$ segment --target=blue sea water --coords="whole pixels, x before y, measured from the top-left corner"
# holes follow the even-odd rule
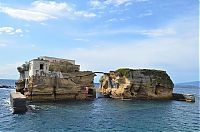
[[[103,98],[99,98],[92,101],[70,101],[63,103],[37,103],[30,105],[35,109],[24,114],[12,114],[11,108],[9,102],[9,93],[15,89],[9,88],[0,88],[0,131],[22,132],[26,131],[31,132],[52,132],[85,131],[101,131],[106,132],[119,131],[126,132],[130,131],[141,132],[153,131],[158,132],[176,132],[180,131],[187,132],[200,132],[200,122],[199,99],[200,101],[199,89],[195,88],[175,88],[174,91],[181,93],[189,93],[196,94],[196,102],[192,103],[177,101],[163,101],[143,100],[125,101],[113,99]],[[14,80],[0,80],[0,84],[13,85],[14,87]]]

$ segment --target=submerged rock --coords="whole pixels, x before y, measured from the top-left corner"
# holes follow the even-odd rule
[[[177,93],[173,93],[172,96],[173,96],[173,100],[182,101],[191,102],[195,102],[195,96],[191,94],[183,94]]]
[[[13,86],[3,85],[0,84],[0,88],[15,88]]]
[[[168,74],[164,71],[159,70],[143,69],[131,69],[125,68],[127,69],[119,69],[115,71],[112,71],[103,75],[100,80],[100,85],[99,92],[107,96],[109,96],[113,98],[132,99],[171,99],[174,85]]]

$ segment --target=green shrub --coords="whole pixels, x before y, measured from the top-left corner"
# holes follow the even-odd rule
[[[128,68],[121,68],[115,71],[121,76],[124,76],[128,78],[129,77],[129,73],[130,69]]]

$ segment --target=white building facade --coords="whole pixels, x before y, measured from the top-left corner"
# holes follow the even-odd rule
[[[31,60],[29,63],[29,77],[37,75],[41,76],[45,76],[45,75],[49,74],[49,65],[50,65],[49,61],[45,60],[38,59],[33,59],[35,60]]]
[[[75,60],[71,60],[59,58],[43,56],[41,57],[36,58],[38,59],[34,59],[26,63],[19,67],[18,66],[18,70],[20,73],[20,79],[29,79],[29,77],[36,76],[36,75],[41,76],[45,76],[56,77],[63,78],[63,76],[61,72],[59,71],[49,71],[50,64],[56,62],[67,62],[65,61],[72,63],[74,66],[75,64]],[[77,64],[76,66],[78,66]]]

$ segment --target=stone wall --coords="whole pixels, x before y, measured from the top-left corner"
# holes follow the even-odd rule
[[[50,63],[50,65],[49,70],[52,71],[56,71],[64,73],[78,72],[80,69],[80,65],[75,65],[69,62],[65,61],[66,62],[54,62]]]

